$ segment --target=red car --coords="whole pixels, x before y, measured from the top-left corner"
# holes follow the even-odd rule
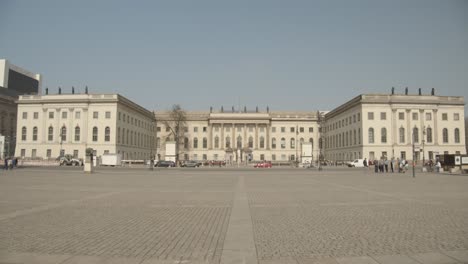
[[[256,163],[254,166],[254,168],[272,168],[272,164],[271,161],[264,161],[262,162]]]

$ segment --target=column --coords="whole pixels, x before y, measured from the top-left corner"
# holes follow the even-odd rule
[[[69,108],[69,117],[68,115],[69,122],[67,130],[67,141],[71,143],[74,142],[73,134],[74,130],[73,124],[74,112],[74,108]]]
[[[55,142],[60,144],[61,138],[61,134],[60,117],[60,107],[59,109],[55,109],[56,113],[55,111],[56,126],[55,130],[57,130],[57,132],[55,132],[57,136],[54,139]]]
[[[209,122],[208,127],[209,125],[208,129],[209,133],[208,131],[208,149],[211,150],[213,145],[212,142],[213,144],[213,124],[210,124]]]
[[[411,145],[413,140],[412,137],[411,119],[411,114],[410,116],[411,111],[410,109],[406,109],[407,128],[407,140],[406,138],[407,145]]]
[[[221,149],[225,149],[225,145],[224,130],[224,123],[221,124],[221,129],[220,127],[221,131],[220,146]]]
[[[268,123],[266,126],[266,149],[269,150],[270,150],[270,133],[271,125]]]
[[[244,124],[244,135],[242,147],[248,146],[248,142],[247,129],[247,124]]]
[[[255,124],[255,139],[254,137],[255,143],[254,142],[255,146],[254,144],[255,149],[258,149],[259,148],[259,144],[258,129],[258,124]]]
[[[81,131],[82,137],[81,135],[82,139],[81,142],[84,142],[87,147],[88,141],[88,110],[87,108],[83,108],[83,116],[82,114],[83,122],[83,127]]]
[[[231,141],[231,148],[233,148],[233,149],[237,148],[237,140],[235,136],[235,130],[236,128],[234,123],[232,123],[231,126],[231,136],[232,134]]]
[[[47,114],[47,108],[45,108],[41,110],[43,110],[42,117],[42,129],[41,134],[42,132],[41,139],[42,143],[45,143],[47,141],[48,133],[48,129],[46,121],[48,117]]]
[[[438,109],[433,109],[434,126],[433,129],[433,141],[436,146],[439,145],[438,140],[439,139],[438,134],[439,130],[438,125],[438,117],[437,115]]]
[[[391,134],[392,140],[392,157],[396,156],[395,155],[394,150],[395,145],[398,143],[397,129],[398,129],[396,124],[397,124],[396,118],[397,114],[397,109],[392,109],[392,118],[391,116],[392,124],[392,136]]]

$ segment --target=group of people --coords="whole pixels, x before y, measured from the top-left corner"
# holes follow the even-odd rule
[[[372,166],[373,164],[375,173],[388,173],[389,171],[392,173],[396,172],[401,173],[405,173],[408,169],[409,165],[407,161],[404,159],[398,159],[392,158],[389,160],[385,157],[381,157],[379,160],[375,159],[372,162],[367,160],[365,157],[364,162],[364,166],[367,167]]]
[[[365,167],[369,167],[369,166],[373,165],[375,173],[388,173],[390,169],[391,174],[392,173],[396,172],[400,173],[404,173],[408,170],[409,166],[408,160],[397,158],[398,159],[392,158],[389,160],[385,157],[381,157],[379,160],[375,159],[373,161],[369,161],[365,158],[363,162]],[[436,172],[440,172],[441,164],[439,160],[438,159],[435,163],[431,160],[430,159],[429,166],[429,170],[432,171],[434,166],[436,170]]]
[[[15,167],[17,167],[18,161],[18,159],[16,158],[12,158],[6,157],[3,161],[3,166],[4,170],[10,170],[8,169],[12,170]]]

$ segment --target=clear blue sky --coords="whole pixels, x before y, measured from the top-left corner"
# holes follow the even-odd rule
[[[407,85],[414,94],[420,86],[426,94],[434,86],[438,95],[462,95],[468,100],[468,1],[397,1],[256,1],[252,0],[218,1],[19,1],[0,0],[0,56],[21,67],[44,74],[43,86],[55,93],[59,85],[67,92],[73,86],[82,92],[87,84],[91,92],[108,93],[118,92],[149,109],[164,110],[177,103],[190,110],[208,110],[211,105],[217,109],[221,106],[246,105],[252,110],[258,105],[263,110],[268,104],[272,110],[329,110],[362,93],[389,93],[392,85],[401,93]]]

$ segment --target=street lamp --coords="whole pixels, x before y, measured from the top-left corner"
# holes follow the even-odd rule
[[[416,137],[415,133],[416,125],[413,129],[412,134],[412,154],[413,156],[412,161],[413,165],[412,163],[412,170],[413,168],[412,172],[413,178],[415,177],[415,135]]]
[[[154,164],[153,149],[155,141],[154,142],[155,136],[157,139],[157,129],[156,125],[157,123],[154,111],[152,112],[153,116],[152,120],[154,124],[153,123],[154,134],[155,132],[154,137],[152,135],[150,138],[150,170],[154,170]],[[156,152],[157,154],[157,149]]]
[[[423,133],[422,144],[423,163],[422,164],[423,170],[424,172],[425,164],[425,152],[424,148],[425,144],[426,132],[426,126],[423,126],[422,133]]]

